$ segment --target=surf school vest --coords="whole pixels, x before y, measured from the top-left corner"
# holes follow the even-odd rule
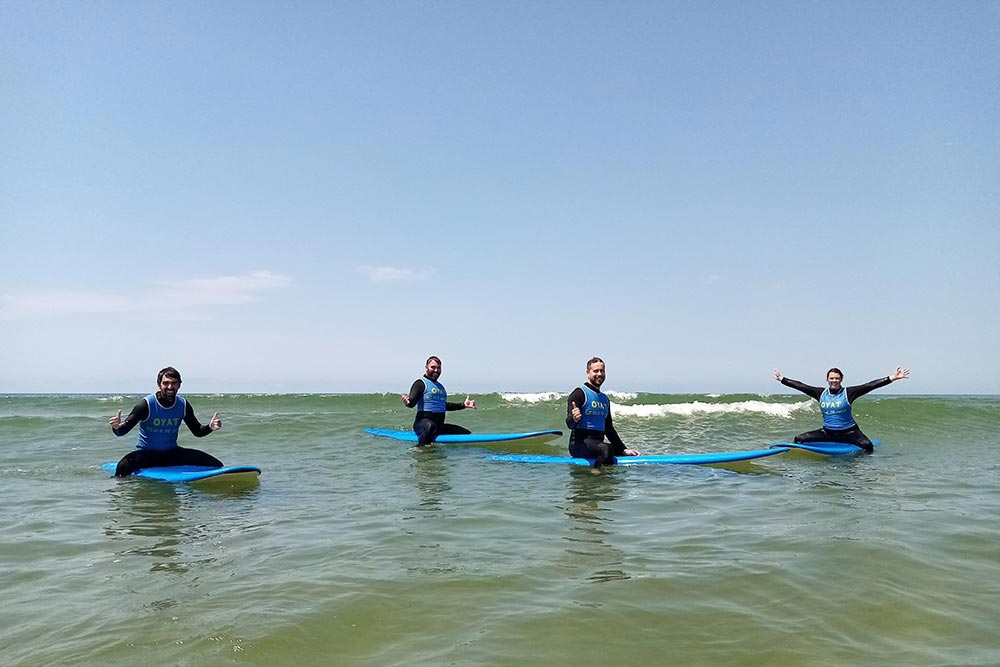
[[[149,412],[149,416],[146,420],[139,423],[139,432],[136,447],[140,449],[162,451],[168,450],[177,446],[177,436],[186,411],[186,402],[184,398],[177,396],[173,406],[167,408],[161,405],[156,398],[155,394],[151,394],[145,397]]]
[[[447,409],[447,394],[444,386],[425,377],[422,378],[425,385],[425,390],[417,405],[417,411],[436,413],[445,413]]]
[[[852,410],[847,398],[847,391],[845,387],[837,394],[831,394],[828,388],[823,391],[820,400],[820,408],[823,418],[823,427],[834,430],[843,430],[856,425],[852,415]]]
[[[581,418],[577,424],[576,428],[580,428],[603,432],[606,424],[606,420],[610,413],[610,400],[603,392],[596,392],[585,385],[581,387],[585,394],[585,405],[579,407],[582,413]]]

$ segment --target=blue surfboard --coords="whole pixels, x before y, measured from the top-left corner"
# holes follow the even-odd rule
[[[771,444],[771,448],[779,448],[801,450],[831,456],[856,454],[865,452],[862,448],[850,444],[830,442],[814,442],[801,444],[784,442]],[[873,447],[879,446],[879,440],[872,440]]]
[[[683,465],[697,465],[726,463],[751,460],[783,453],[787,448],[776,447],[768,449],[733,452],[688,454],[627,456],[616,457],[616,464],[621,466],[678,464]],[[589,466],[593,465],[594,459],[563,456],[514,454],[488,455],[485,460],[496,461],[551,464],[556,463]]]
[[[256,466],[241,466],[212,467],[204,466],[177,466],[145,468],[133,473],[132,476],[175,483],[186,483],[210,480],[214,480],[230,482],[244,482],[256,480],[262,471]],[[100,466],[105,470],[113,474],[117,466],[117,462],[109,462]]]
[[[521,441],[531,440],[532,442],[541,443],[552,441],[562,436],[562,432],[557,430],[507,433],[443,434],[437,437],[434,442],[444,444],[467,444]],[[387,438],[410,443],[418,443],[418,436],[411,430],[406,431],[381,428],[366,428],[364,432],[377,437]]]

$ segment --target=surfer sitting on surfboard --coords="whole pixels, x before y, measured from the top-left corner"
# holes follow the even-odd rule
[[[217,411],[206,425],[202,425],[195,416],[193,409],[186,399],[177,395],[181,382],[180,373],[173,366],[160,370],[157,377],[158,392],[147,396],[136,405],[123,421],[121,409],[108,420],[113,432],[118,437],[126,434],[139,423],[139,433],[135,450],[123,457],[117,465],[115,476],[123,477],[143,468],[188,465],[216,467],[223,467],[223,463],[214,457],[200,450],[178,447],[177,440],[181,422],[185,423],[196,437],[203,437],[223,426]]]
[[[570,429],[569,452],[572,457],[594,459],[594,467],[615,463],[614,456],[631,456],[640,455],[638,450],[627,449],[613,426],[610,408],[610,399],[599,390],[606,378],[605,362],[596,356],[587,361],[586,367],[588,380],[582,387],[578,387],[571,392],[567,400],[567,425]],[[610,442],[605,441],[606,435]]]
[[[852,415],[851,404],[858,398],[874,390],[887,385],[894,381],[909,378],[909,369],[897,367],[893,373],[886,377],[877,379],[862,385],[847,387],[842,386],[843,373],[837,368],[831,368],[827,374],[828,388],[812,386],[784,377],[776,368],[773,373],[775,379],[785,385],[806,394],[819,401],[823,420],[823,428],[795,436],[794,441],[797,445],[813,442],[833,442],[851,444],[859,447],[869,453],[873,452],[873,443],[859,428]]]
[[[408,394],[400,394],[404,406],[417,408],[413,428],[418,438],[418,446],[429,444],[439,435],[448,434],[471,434],[469,430],[457,425],[445,423],[445,412],[449,411],[475,408],[475,402],[467,396],[464,403],[447,402],[447,393],[443,385],[437,382],[442,368],[441,360],[436,356],[431,356],[426,360],[424,376],[414,381]]]

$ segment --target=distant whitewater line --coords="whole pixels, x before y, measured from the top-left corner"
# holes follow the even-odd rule
[[[814,402],[809,400],[793,403],[773,403],[761,400],[749,400],[726,403],[694,401],[681,403],[628,405],[612,401],[612,414],[616,417],[631,417],[650,418],[670,415],[689,416],[704,414],[742,414],[753,413],[783,418],[791,418],[795,412],[814,410]],[[511,393],[502,392],[498,395],[505,401],[533,404],[564,399],[568,393],[550,392]],[[638,394],[631,392],[605,392],[616,401],[625,401],[634,400]],[[719,398],[720,394],[707,394],[706,398]]]
[[[791,404],[783,403],[771,403],[753,400],[730,403],[706,403],[698,401],[674,404],[624,405],[612,403],[612,414],[616,417],[658,417],[670,415],[692,416],[698,414],[733,414],[756,413],[785,418],[791,418],[794,412],[813,409],[815,403],[809,400]]]
[[[499,395],[503,400],[513,402],[536,403],[556,400],[567,395],[559,392],[545,392],[523,393],[516,393],[500,392]]]
[[[545,392],[523,393],[501,392],[498,395],[504,400],[514,402],[536,403],[556,400],[568,397],[568,392]],[[638,393],[627,392],[607,391],[606,394],[611,397],[620,400],[632,400],[637,397]]]

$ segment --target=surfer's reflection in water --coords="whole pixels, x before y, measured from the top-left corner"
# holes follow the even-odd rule
[[[200,565],[214,562],[218,559],[220,526],[229,526],[238,531],[249,530],[250,522],[244,518],[238,520],[218,514],[221,508],[213,499],[220,499],[222,503],[237,499],[239,508],[244,506],[243,499],[251,498],[258,493],[257,483],[241,486],[203,487],[195,488],[189,485],[177,485],[135,478],[118,481],[108,492],[110,501],[109,524],[104,528],[105,535],[122,546],[116,551],[116,557],[123,560],[138,557],[149,559],[149,572],[184,573]],[[213,511],[206,501],[214,506]]]
[[[401,553],[418,554],[416,558],[406,559],[402,566],[407,572],[419,577],[449,574],[460,570],[463,563],[468,563],[468,555],[456,549],[455,544],[441,533],[442,519],[449,520],[459,518],[461,513],[456,505],[447,501],[452,491],[447,456],[441,448],[427,448],[418,446],[410,449],[412,474],[407,477],[415,484],[416,496],[405,505],[401,525],[404,543]]]
[[[620,498],[618,476],[609,471],[599,472],[592,468],[570,466],[565,513],[573,521],[570,531],[564,539],[569,543],[566,550],[571,566],[575,569],[592,570],[585,575],[588,580],[600,582],[631,578],[622,568],[625,560],[624,554],[606,541],[606,537],[614,533],[604,528],[613,521],[611,504]]]
[[[414,474],[410,477],[415,483],[419,496],[419,503],[411,509],[417,513],[442,511],[443,497],[451,488],[446,457],[441,448],[425,448],[417,446],[411,449]]]
[[[149,558],[150,563],[149,571],[187,572],[188,568],[180,559],[181,553],[178,547],[182,540],[183,523],[180,516],[181,503],[177,488],[172,485],[135,479],[116,484],[108,491],[110,500],[110,524],[103,530],[109,538],[122,544],[115,554],[118,559],[137,557]]]

